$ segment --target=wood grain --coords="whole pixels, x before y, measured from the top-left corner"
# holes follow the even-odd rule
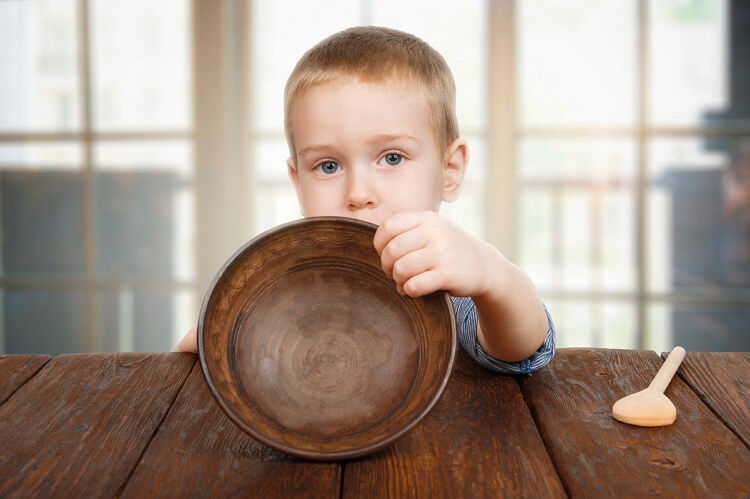
[[[340,487],[341,466],[336,463],[322,463],[299,460],[277,452],[254,441],[237,427],[221,410],[210,393],[199,366],[196,365],[165,420],[152,441],[123,492],[123,497],[160,496],[204,496],[216,497],[239,496],[278,497],[332,497],[338,494]]]
[[[610,496],[654,494],[682,497],[730,496],[735,497],[750,494],[750,452],[742,443],[679,378],[675,377],[665,392],[677,407],[677,420],[673,425],[654,428],[636,427],[614,420],[610,409],[617,399],[647,387],[662,363],[656,352],[594,349],[560,349],[552,363],[534,375],[520,380],[522,390],[536,421],[543,439],[569,494],[573,496]]]
[[[5,354],[0,356],[0,405],[4,403],[15,391],[37,373],[45,363],[49,361],[51,357],[48,355],[11,355]]]
[[[0,496],[113,496],[120,490],[164,417],[196,360],[192,354],[77,354],[56,356],[34,377],[20,388],[0,409]]]
[[[356,497],[564,497],[564,491],[514,378],[492,373],[478,366],[463,352],[459,352],[455,369],[443,396],[431,413],[415,430],[392,446],[369,456],[345,464],[344,473],[343,497]]]
[[[689,352],[679,370],[678,374],[692,389],[746,445],[750,448],[750,352],[705,352],[697,353]]]

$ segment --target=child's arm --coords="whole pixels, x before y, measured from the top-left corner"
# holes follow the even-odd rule
[[[473,237],[435,212],[402,212],[385,220],[376,233],[374,241],[375,248],[381,256],[381,262],[385,273],[396,281],[399,291],[414,297],[421,296],[444,289],[454,296],[471,296],[478,312],[477,337],[481,345],[487,353],[502,361],[515,362],[529,357],[543,344],[548,328],[544,308],[532,282],[521,270],[510,262],[494,247]]]

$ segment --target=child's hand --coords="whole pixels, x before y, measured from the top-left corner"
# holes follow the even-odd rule
[[[374,239],[374,245],[381,257],[382,267],[388,277],[394,279],[400,292],[413,297],[419,297],[442,289],[454,296],[480,296],[488,292],[495,282],[497,251],[488,244],[475,238],[434,211],[398,213],[386,219],[378,229]]]
[[[191,328],[175,347],[173,348],[172,352],[186,352],[197,353],[197,328]]]

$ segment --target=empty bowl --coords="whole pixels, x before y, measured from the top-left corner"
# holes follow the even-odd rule
[[[198,328],[198,345],[200,361],[207,383],[220,406],[241,429],[263,444],[282,452],[309,459],[331,460],[360,456],[387,446],[409,432],[429,412],[442,394],[451,372],[456,352],[455,320],[451,300],[445,291],[414,299],[398,294],[395,283],[384,274],[373,241],[377,226],[348,218],[325,217],[300,220],[273,228],[244,245],[221,267],[203,301]]]

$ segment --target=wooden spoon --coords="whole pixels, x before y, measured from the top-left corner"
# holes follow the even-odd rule
[[[676,409],[673,403],[665,396],[664,392],[685,356],[685,349],[677,345],[670,353],[648,388],[620,399],[613,405],[612,412],[614,419],[633,425],[653,427],[673,424],[676,418]]]

